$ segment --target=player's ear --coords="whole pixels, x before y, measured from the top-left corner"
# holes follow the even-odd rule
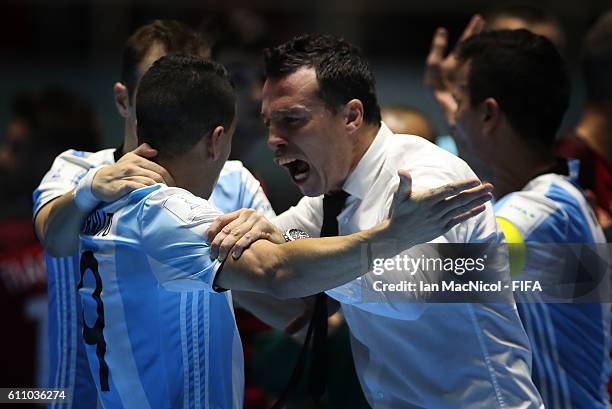
[[[343,109],[343,113],[345,118],[345,127],[350,134],[355,131],[361,127],[363,123],[364,109],[362,102],[358,99],[352,99],[346,103]]]
[[[120,82],[116,82],[113,87],[115,104],[119,113],[122,117],[127,118],[130,116],[130,104],[129,91],[125,85]]]
[[[501,119],[501,110],[497,101],[493,98],[486,98],[482,105],[483,109],[482,116],[483,114],[483,131],[487,134],[491,134],[498,126]]]
[[[221,156],[223,151],[223,139],[225,132],[224,126],[216,126],[209,135],[208,140],[208,157],[214,161],[218,160]]]

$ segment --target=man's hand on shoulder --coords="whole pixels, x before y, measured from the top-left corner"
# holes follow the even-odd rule
[[[224,260],[231,253],[234,258],[239,258],[243,250],[247,248],[256,241],[262,239],[278,244],[284,243],[285,241],[281,232],[264,216],[258,213],[254,210],[245,208],[237,211],[219,216],[208,228],[206,240],[211,244],[211,249],[210,253],[212,259]]]
[[[92,185],[92,192],[97,199],[106,202],[112,202],[133,191],[140,188],[153,185],[157,183],[164,183],[169,186],[174,186],[175,182],[166,169],[156,163],[149,160],[157,155],[157,151],[146,144],[142,144],[133,151],[126,154],[115,164],[100,168],[95,174]]]

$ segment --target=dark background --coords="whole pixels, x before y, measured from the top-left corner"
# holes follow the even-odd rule
[[[499,6],[508,3],[482,0],[440,0],[418,1],[394,0],[340,0],[281,1],[209,0],[140,1],[136,0],[67,0],[47,1],[25,0],[3,0],[0,4],[0,122],[5,127],[10,98],[17,90],[51,83],[68,86],[88,97],[95,108],[101,123],[106,145],[117,145],[122,137],[122,120],[116,113],[112,97],[112,84],[119,78],[120,50],[128,34],[137,27],[155,18],[175,18],[215,34],[219,40],[215,53],[217,57],[238,47],[256,59],[263,46],[274,45],[302,32],[326,32],[340,35],[360,46],[369,58],[376,72],[381,103],[408,103],[426,112],[443,133],[444,127],[433,102],[422,87],[422,63],[427,53],[434,29],[441,25],[448,28],[454,42],[474,12],[486,13]],[[565,125],[575,124],[578,107],[583,99],[576,61],[579,55],[580,41],[585,30],[602,11],[612,7],[612,2],[604,0],[583,0],[579,1],[531,1],[523,4],[537,4],[553,12],[561,21],[566,30],[567,44],[566,55],[570,61],[575,80],[572,105]],[[241,31],[257,34],[236,34]],[[249,35],[256,38],[245,41]]]

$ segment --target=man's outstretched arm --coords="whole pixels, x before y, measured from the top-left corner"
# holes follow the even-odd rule
[[[429,241],[444,233],[457,224],[485,210],[484,204],[491,199],[492,185],[486,184],[466,190],[474,185],[475,181],[450,184],[429,192],[411,193],[409,174],[400,174],[401,182],[394,200],[390,219],[367,230],[346,236],[307,239],[281,244],[275,244],[265,240],[257,241],[244,251],[239,260],[229,256],[214,282],[218,287],[269,294],[277,298],[292,298],[308,296],[346,283],[368,272],[374,258],[389,258],[415,245]],[[372,246],[372,244],[393,240],[397,246]],[[440,202],[441,195],[446,198]]]

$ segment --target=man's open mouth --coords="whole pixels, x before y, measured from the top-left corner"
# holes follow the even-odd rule
[[[297,183],[303,182],[308,178],[310,171],[310,165],[306,162],[302,160],[294,158],[288,157],[283,157],[276,160],[279,165],[285,167],[289,172],[293,180]]]

